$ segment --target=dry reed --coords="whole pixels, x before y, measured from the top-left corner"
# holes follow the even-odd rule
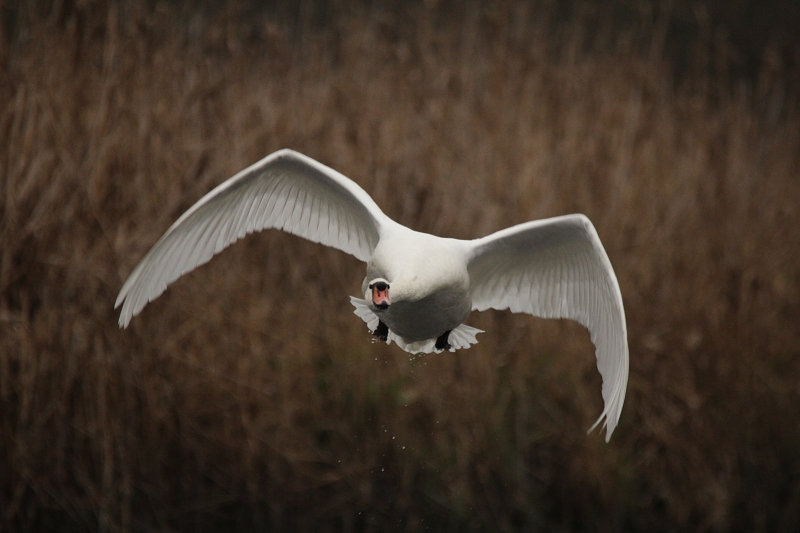
[[[294,27],[278,14],[226,5],[214,13],[134,1],[18,5],[0,40],[0,504],[2,530],[202,531],[252,529],[298,531],[486,531],[503,530],[790,531],[800,527],[800,261],[800,111],[789,73],[770,55],[753,83],[725,78],[724,44],[695,43],[692,70],[677,80],[663,55],[659,20],[640,20],[622,32],[595,22],[591,11],[562,26],[551,22],[549,8],[521,2],[448,9],[414,3],[391,10],[335,5],[322,14],[300,7]],[[470,351],[412,358],[395,348],[372,343],[362,323],[352,314],[346,295],[357,293],[364,269],[354,258],[274,231],[252,236],[178,282],[121,332],[111,307],[123,279],[169,224],[212,186],[282,146],[305,152],[358,181],[393,219],[418,230],[460,238],[476,237],[530,219],[582,211],[594,221],[620,280],[629,323],[632,375],[620,427],[609,445],[584,431],[602,408],[589,335],[578,325],[495,312],[476,314],[467,322],[487,331]]]

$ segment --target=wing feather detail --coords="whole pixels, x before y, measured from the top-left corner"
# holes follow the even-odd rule
[[[276,228],[344,251],[363,261],[369,260],[380,238],[381,227],[392,223],[363,189],[348,178],[308,157],[290,150],[281,150],[270,155],[224,182],[202,198],[176,221],[150,250],[132,272],[121,289],[114,307],[122,306],[119,323],[122,328],[148,303],[157,297],[180,276],[207,262],[215,255],[247,234],[269,228]]]
[[[626,323],[619,285],[608,257],[591,222],[584,215],[568,215],[514,226],[483,238],[472,241],[472,253],[468,265],[473,310],[506,309],[545,318],[566,318],[575,320],[587,327],[596,349],[597,363],[603,382],[604,411],[590,431],[604,421],[607,441],[618,423],[626,392],[629,364]]]

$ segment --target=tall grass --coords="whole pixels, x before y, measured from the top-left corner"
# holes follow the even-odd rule
[[[724,41],[697,40],[688,73],[677,79],[663,52],[663,20],[643,17],[619,31],[589,9],[565,24],[554,23],[553,8],[521,2],[441,8],[423,3],[380,9],[335,4],[323,12],[301,7],[290,24],[280,10],[254,12],[228,3],[212,14],[171,4],[131,1],[49,5],[26,3],[7,8],[0,47],[0,525],[3,530],[208,531],[251,529],[297,531],[489,531],[500,530],[793,531],[800,525],[800,178],[800,107],[780,55],[768,55],[755,81],[727,78]],[[631,377],[620,427],[609,444],[584,432],[601,410],[600,385],[587,332],[576,324],[494,312],[475,314],[467,322],[487,331],[471,350],[416,358],[371,340],[346,299],[359,289],[364,266],[349,256],[273,231],[250,237],[179,281],[121,332],[112,306],[123,279],[172,221],[216,183],[282,146],[301,151],[356,179],[391,217],[417,230],[468,239],[531,219],[581,211],[593,219],[620,280],[629,326]]]

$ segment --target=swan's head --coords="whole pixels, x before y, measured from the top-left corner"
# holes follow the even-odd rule
[[[370,282],[368,286],[371,292],[372,305],[379,310],[387,310],[391,303],[389,293],[390,286],[387,280],[380,278],[376,278]]]

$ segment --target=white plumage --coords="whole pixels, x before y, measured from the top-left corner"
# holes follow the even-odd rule
[[[130,274],[114,305],[122,308],[119,320],[121,328],[180,276],[207,262],[216,254],[246,234],[268,228],[277,228],[347,252],[367,263],[367,274],[362,286],[363,299],[351,297],[357,315],[381,338],[415,354],[467,348],[477,342],[475,335],[481,331],[462,324],[472,310],[505,309],[541,317],[574,319],[588,328],[596,350],[598,368],[603,380],[604,410],[592,429],[604,421],[607,441],[618,423],[626,391],[629,364],[625,316],[617,279],[592,223],[583,215],[576,214],[525,223],[471,241],[435,237],[406,228],[387,217],[363,189],[343,175],[297,152],[281,149],[217,186],[181,216],[167,231]]]

